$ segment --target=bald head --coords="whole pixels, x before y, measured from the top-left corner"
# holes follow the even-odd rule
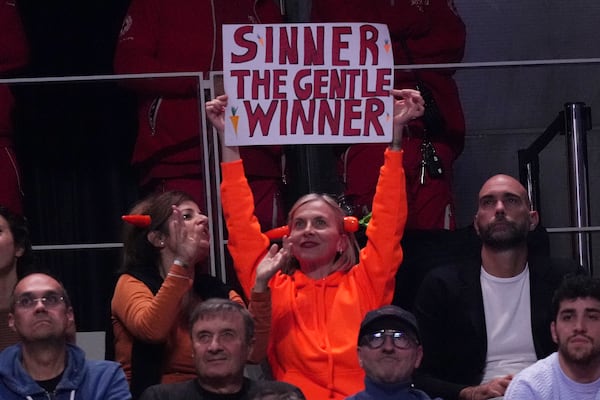
[[[504,192],[505,193],[510,193],[516,195],[524,201],[529,209],[531,206],[530,200],[526,189],[519,181],[509,175],[497,174],[488,179],[481,188],[479,192],[479,201],[481,202],[482,197]]]
[[[531,210],[531,204],[526,190],[520,182],[508,175],[499,174],[492,177],[485,182],[479,193],[478,208],[474,221],[474,225],[485,246],[501,250],[505,250],[525,246],[527,234],[537,226],[539,219],[537,212]]]
[[[23,343],[42,342],[52,342],[62,344],[69,340],[74,331],[74,314],[67,294],[61,282],[51,276],[44,273],[32,273],[22,278],[16,285],[12,294],[13,299],[11,309],[8,318],[8,324],[17,334]]]

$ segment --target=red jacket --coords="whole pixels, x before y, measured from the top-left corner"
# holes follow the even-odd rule
[[[393,48],[395,65],[414,64],[454,63],[462,61],[464,52],[466,33],[465,26],[451,1],[443,0],[416,1],[412,0],[371,0],[366,7],[364,0],[313,0],[312,11],[312,22],[371,22],[388,24]],[[446,121],[446,131],[434,133],[441,136],[433,140],[449,143],[454,151],[456,157],[463,151],[465,130],[464,118],[457,87],[452,77],[454,70],[418,70],[418,76],[432,92]],[[416,87],[415,73],[396,71],[395,87],[400,88]]]
[[[372,0],[367,3],[363,0],[312,0],[312,20],[316,22],[370,22],[387,24],[394,53],[395,65],[445,63],[460,62],[463,56],[466,34],[464,25],[457,13],[451,0]],[[441,131],[430,131],[430,136],[445,171],[442,177],[434,179],[426,178],[426,185],[420,184],[421,162],[421,145],[424,134],[423,119],[418,119],[409,123],[410,131],[403,136],[404,166],[406,177],[409,214],[406,229],[437,229],[454,227],[452,187],[452,165],[464,148],[465,126],[464,117],[457,87],[453,78],[454,70],[419,70],[415,72],[395,71],[395,88],[414,88],[419,80],[430,90],[445,121],[445,128]],[[359,144],[348,147],[340,159],[339,167],[345,187],[345,194],[355,207],[355,212],[359,216],[370,209],[373,198],[378,168],[382,160],[382,150],[386,145]]]
[[[12,114],[15,106],[13,97],[8,85],[0,84],[0,203],[18,214],[22,213],[22,202],[21,195],[22,191],[16,156],[12,148],[13,125]],[[14,0],[0,0],[0,78],[10,77],[10,74],[23,67],[27,64],[29,57],[29,51],[18,11]]]
[[[278,8],[272,0],[133,0],[124,21],[117,46],[114,64],[115,72],[119,74],[137,73],[192,72],[222,71],[222,59],[221,26],[227,23],[277,23],[283,20]],[[132,162],[144,168],[150,176],[169,177],[201,173],[200,123],[199,104],[197,97],[198,79],[194,78],[132,79],[125,84],[139,94],[138,114],[139,130]],[[244,148],[244,156],[254,168],[250,173],[254,175],[281,177],[280,148],[261,148],[248,151]]]
[[[10,73],[23,67],[28,63],[29,53],[27,43],[18,11],[14,0],[0,0],[0,78],[6,78]],[[12,125],[11,114],[14,107],[14,100],[7,85],[0,85],[0,147],[11,146]]]

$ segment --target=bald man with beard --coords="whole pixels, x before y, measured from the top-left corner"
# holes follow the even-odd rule
[[[434,269],[424,280],[419,290],[415,304],[415,313],[421,328],[424,353],[422,365],[415,378],[416,385],[432,396],[440,396],[447,400],[484,400],[503,396],[514,374],[554,352],[556,347],[548,328],[553,318],[550,308],[553,293],[567,273],[583,272],[581,267],[571,260],[558,260],[530,251],[527,238],[540,222],[538,212],[532,209],[526,189],[514,178],[500,174],[489,178],[479,190],[477,211],[474,218],[474,227],[481,241],[481,251],[475,257],[467,257],[454,264]]]

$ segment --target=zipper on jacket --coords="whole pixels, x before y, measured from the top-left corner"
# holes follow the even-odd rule
[[[151,134],[153,137],[156,133],[156,122],[159,108],[162,101],[162,97],[156,97],[152,102],[148,111],[148,122],[151,129]]]
[[[14,170],[15,176],[17,181],[18,189],[22,197],[24,196],[23,188],[22,187],[21,182],[21,178],[17,164],[9,148],[4,149],[11,164]]]

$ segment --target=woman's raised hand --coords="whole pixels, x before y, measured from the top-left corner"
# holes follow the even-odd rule
[[[394,89],[390,92],[394,98],[394,125],[402,125],[407,123],[410,121],[423,115],[424,109],[424,101],[419,91],[412,89]]]
[[[218,96],[214,99],[207,102],[205,106],[208,119],[217,131],[221,147],[221,160],[225,162],[234,161],[240,159],[239,150],[237,146],[226,146],[225,143],[224,133],[225,125],[225,113],[228,100],[228,96],[226,94]]]
[[[181,262],[192,271],[194,270],[193,266],[208,256],[208,250],[209,242],[202,236],[206,233],[203,231],[204,227],[198,224],[186,224],[181,211],[178,206],[172,205],[173,212],[172,217],[169,223],[169,235],[173,240],[172,244],[174,247],[174,257]]]
[[[267,290],[269,281],[274,274],[282,268],[289,260],[290,248],[290,244],[284,245],[280,250],[278,244],[273,244],[270,248],[268,252],[258,265],[257,267],[254,290],[256,292],[263,292]]]
[[[224,132],[225,115],[225,111],[227,104],[228,100],[228,96],[225,94],[219,96],[212,100],[206,102],[205,107],[208,119],[215,128],[218,131],[220,135]]]
[[[401,147],[401,143],[402,135],[405,125],[412,120],[422,116],[424,111],[424,101],[419,91],[412,89],[392,89],[391,94],[394,98],[394,109],[393,132],[392,148],[398,151]]]

